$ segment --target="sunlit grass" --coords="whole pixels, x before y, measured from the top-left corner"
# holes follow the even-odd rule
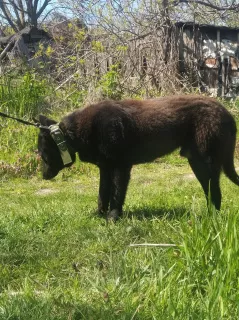
[[[204,319],[237,319],[239,311],[238,280],[239,261],[238,257],[239,205],[239,189],[222,175],[222,209],[220,213],[213,211],[208,212],[204,195],[186,160],[179,157],[178,152],[152,163],[133,167],[122,219],[115,224],[108,223],[96,213],[99,178],[98,169],[94,166],[77,161],[73,168],[62,171],[53,181],[45,181],[41,179],[39,158],[35,152],[37,140],[37,129],[30,127],[26,127],[10,120],[0,119],[0,202],[0,320],[34,320],[123,319],[127,320]],[[15,111],[15,98],[20,98],[20,91],[16,91],[16,96],[13,100],[7,97],[11,92],[2,88],[2,103],[9,101],[7,111],[13,111],[18,115],[25,115],[29,118],[38,108],[37,100],[30,100],[27,92],[22,95],[21,109]],[[176,248],[129,247],[133,243],[174,243]],[[36,108],[32,112],[27,109],[27,101],[36,101]],[[238,153],[236,153],[236,165],[238,168]]]
[[[207,212],[204,196],[198,183],[193,177],[187,164],[173,165],[156,163],[134,167],[125,205],[125,214],[117,224],[108,224],[96,214],[98,182],[98,171],[93,167],[75,176],[60,175],[53,182],[42,181],[39,177],[28,181],[21,179],[2,182],[0,192],[1,201],[0,218],[0,291],[0,314],[3,319],[36,319],[208,319],[235,319],[238,311],[238,288],[237,271],[239,267],[238,257],[238,219],[239,215],[238,190],[224,176],[222,182],[223,196],[223,210],[219,213]],[[130,243],[175,243],[178,248],[129,248]]]

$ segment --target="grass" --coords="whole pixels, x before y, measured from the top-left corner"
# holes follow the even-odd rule
[[[42,78],[41,80],[33,71],[29,71],[22,75],[16,74],[13,72],[6,75],[1,75],[0,86],[0,108],[2,112],[7,112],[14,116],[26,117],[26,115],[31,117],[37,115],[40,111],[45,110],[47,105],[45,97],[51,93],[52,89],[47,79]]]
[[[183,161],[179,164],[170,164],[166,162],[142,165],[134,168],[125,206],[125,216],[116,224],[107,224],[105,220],[97,216],[95,210],[97,202],[98,176],[97,169],[87,165],[77,177],[61,173],[54,181],[42,181],[39,176],[26,181],[22,178],[5,180],[1,183],[0,238],[0,319],[169,319],[236,319],[238,314],[238,272],[239,268],[238,255],[238,228],[239,224],[238,189],[223,177],[222,181],[223,195],[223,207],[221,213],[207,212],[204,197],[198,183],[191,175],[190,167]],[[179,248],[130,248],[129,243],[175,243]]]
[[[176,153],[152,163],[134,167],[125,205],[123,218],[115,224],[108,223],[96,213],[99,177],[97,167],[77,162],[72,169],[63,170],[53,181],[42,181],[40,173],[40,162],[36,153],[37,133],[35,128],[23,126],[10,120],[0,119],[0,133],[1,137],[0,156],[0,320],[53,320],[104,319],[136,320],[166,319],[187,320],[218,319],[233,320],[239,317],[239,284],[238,280],[239,260],[239,215],[238,188],[222,175],[222,186],[223,200],[221,212],[207,211],[204,195],[199,184],[193,175],[186,161]],[[48,92],[45,84],[28,76],[24,84],[15,82],[16,88],[11,84],[0,84],[0,110],[31,119],[32,115],[44,111],[44,95]],[[146,243],[174,243],[178,247],[172,248],[129,247],[131,243]],[[236,103],[231,109],[238,118],[238,107]],[[238,151],[235,156],[238,167]],[[42,90],[38,91],[38,86],[42,86]]]

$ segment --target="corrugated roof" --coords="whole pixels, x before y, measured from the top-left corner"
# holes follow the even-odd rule
[[[199,24],[192,22],[177,22],[175,25],[181,28],[183,27],[187,27],[203,29],[207,28],[208,29],[224,30],[239,31],[239,26],[237,27],[219,26],[207,24]]]

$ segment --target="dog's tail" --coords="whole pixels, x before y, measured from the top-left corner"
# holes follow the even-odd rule
[[[225,174],[232,182],[239,186],[239,176],[236,171],[235,169],[234,162],[234,154],[236,143],[236,128],[231,134],[229,140],[228,138],[226,142],[224,145],[224,149],[223,162],[222,166]]]
[[[223,170],[226,176],[234,183],[239,186],[239,177],[235,169],[233,161],[232,163],[228,163],[228,162],[223,164]]]

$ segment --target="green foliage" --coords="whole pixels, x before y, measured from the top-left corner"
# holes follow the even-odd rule
[[[101,41],[92,41],[91,46],[92,44],[92,50],[96,52],[104,52],[104,47]]]
[[[0,179],[7,179],[11,177],[23,177],[28,178],[34,175],[35,176],[40,170],[40,160],[36,152],[37,144],[37,137],[38,131],[36,128],[23,125],[16,122],[12,120],[7,120],[4,118],[0,118],[0,129],[1,141],[4,142],[0,144]]]
[[[53,111],[53,112],[57,114],[57,117],[61,116],[64,112],[65,113],[69,111],[72,111],[81,107],[86,97],[88,92],[84,89],[82,88],[78,88],[76,83],[71,83],[66,90],[63,89],[55,94],[55,103],[56,105]],[[74,77],[77,78],[77,75]]]
[[[7,112],[12,115],[15,115],[23,117],[29,117],[37,115],[44,108],[46,95],[50,93],[51,88],[47,80],[43,78],[39,79],[36,73],[29,71],[22,75],[17,74],[9,74],[1,77],[0,84],[0,110]]]
[[[0,117],[0,131],[2,143],[0,145],[0,179],[6,179],[13,176],[26,177],[30,177],[40,171],[40,160],[35,151],[37,143],[36,140],[38,131],[34,128],[20,124],[15,121]],[[32,71],[22,75],[18,74],[10,74],[2,76],[0,83],[0,111],[4,112],[12,116],[16,116],[22,118],[31,120],[33,116],[37,116],[46,110],[47,104],[45,100],[48,93],[51,93],[51,87],[46,79],[37,77],[37,74]]]
[[[128,50],[128,46],[124,45],[118,45],[116,48],[117,51],[122,52],[126,52]]]
[[[46,46],[45,44],[41,43],[39,43],[37,52],[35,53],[35,57],[40,57],[45,55],[45,56],[49,58],[52,57],[52,56],[55,51],[51,45]]]
[[[117,64],[113,65],[111,65],[109,71],[103,75],[99,82],[99,85],[101,89],[103,92],[104,97],[110,98],[111,99],[115,99],[117,100],[121,98],[123,94],[122,88],[120,86],[120,82],[119,65]]]
[[[239,109],[239,99],[238,97],[235,101],[235,107]]]

